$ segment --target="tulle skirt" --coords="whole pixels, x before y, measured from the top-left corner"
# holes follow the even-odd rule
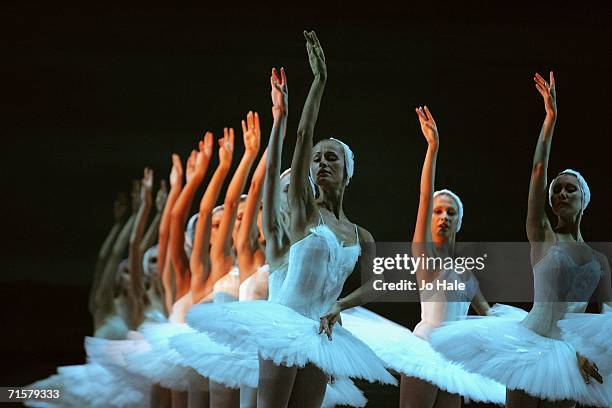
[[[399,373],[427,381],[448,392],[460,394],[469,400],[502,404],[505,400],[505,389],[503,385],[483,376],[466,371],[461,365],[450,361],[434,350],[428,342],[415,335],[411,331],[364,308],[359,307],[342,312],[342,325],[369,346],[384,362],[387,367]]]
[[[179,353],[170,347],[170,338],[176,335],[194,331],[185,324],[177,323],[144,323],[138,330],[143,334],[145,343],[140,345],[141,349],[136,353],[131,353],[126,348],[122,357],[126,362],[126,369],[133,374],[147,378],[151,382],[176,391],[186,391],[190,389],[208,390],[208,381],[203,378],[194,370],[184,363],[183,359]]]
[[[551,400],[573,400],[585,405],[602,406],[607,407],[612,406],[612,376],[604,377],[604,384],[596,383],[593,379],[589,384],[585,383],[579,371],[576,358],[576,351],[569,342],[541,336],[523,326],[516,317],[485,317],[447,323],[432,333],[430,342],[434,348],[446,357],[462,364],[469,370],[491,378],[503,384],[510,390],[521,390],[537,398]]]
[[[259,360],[256,347],[232,350],[227,346],[222,346],[212,341],[207,333],[187,333],[176,335],[170,339],[170,346],[176,350],[183,358],[183,363],[193,368],[201,375],[230,388],[238,388],[244,386],[255,388],[258,386],[259,368]],[[349,378],[335,380],[333,384],[328,383],[322,407],[333,407],[337,405],[345,405],[357,407],[364,407],[367,401],[361,391]]]
[[[352,377],[389,384],[396,384],[395,378],[385,369],[383,363],[365,344],[339,325],[334,326],[332,342],[326,336],[318,333],[319,322],[304,316],[287,307],[273,302],[263,301],[248,301],[231,303],[220,305],[203,304],[193,306],[187,315],[186,320],[189,325],[197,330],[205,332],[215,341],[228,347],[233,350],[248,350],[253,347],[263,359],[271,360],[279,365],[304,367],[308,363],[315,365],[327,374],[339,378]]]
[[[571,344],[578,352],[592,361],[595,362],[602,374],[612,374],[612,312],[608,312],[601,314],[579,313],[568,313],[563,320],[559,321],[558,324],[563,333],[563,338]]]
[[[95,363],[58,367],[58,374],[32,384],[26,388],[39,389],[60,389],[61,398],[55,402],[44,402],[28,401],[25,405],[35,407],[119,407],[126,408],[148,406],[149,402],[148,388],[144,383],[142,387],[135,386],[132,382],[124,381],[102,366]]]

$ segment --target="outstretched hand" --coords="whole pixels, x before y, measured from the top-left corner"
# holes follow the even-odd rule
[[[156,198],[155,205],[156,203],[156,210],[160,213],[162,212],[165,206],[168,196],[168,189],[166,181],[163,178],[160,182],[160,187],[157,193]]]
[[[259,122],[259,118],[257,112],[248,112],[246,123],[243,119],[242,124],[243,136],[245,148],[245,153],[249,153],[255,155],[259,152],[261,135],[260,127]]]
[[[339,302],[335,302],[328,312],[320,318],[319,334],[325,332],[325,333],[330,341],[332,340],[332,333],[333,325],[338,321],[340,317],[341,309],[338,303]]]
[[[600,373],[599,373],[597,365],[589,360],[578,353],[576,353],[577,361],[580,372],[584,380],[585,384],[589,384],[589,378],[591,377],[601,384],[603,383],[603,379]]]
[[[172,162],[173,166],[170,175],[170,184],[171,188],[175,187],[179,187],[182,185],[183,177],[183,169],[182,164],[180,158],[177,154],[172,154]]]
[[[186,168],[185,173],[187,183],[191,180],[194,175],[196,171],[196,164],[197,154],[196,150],[192,150],[186,164]]]
[[[153,170],[147,167],[144,168],[142,182],[141,180],[140,198],[142,202],[146,202],[150,203],[152,198],[153,178]]]
[[[549,82],[546,81],[540,74],[536,73],[534,77],[535,86],[538,91],[543,97],[544,101],[545,108],[547,115],[551,115],[556,116],[557,112],[556,98],[556,94],[555,81],[553,71],[550,71],[549,76]]]
[[[196,152],[193,169],[193,173],[190,177],[196,177],[203,178],[210,160],[212,153],[213,136],[211,132],[206,132],[203,140],[199,141],[198,146],[198,151]],[[188,171],[188,178],[190,178],[189,169]]]
[[[314,31],[309,31],[311,32],[304,31],[304,36],[307,41],[306,46],[310,65],[313,73],[315,77],[326,78],[327,72],[324,53],[319,41]]]
[[[439,136],[436,123],[427,106],[423,107],[419,107],[415,109],[420,123],[422,132],[426,139],[429,144],[437,144],[439,140]]]
[[[276,68],[273,68],[270,79],[271,85],[272,113],[275,122],[279,121],[283,116],[286,117],[288,113],[288,92],[287,81],[284,68],[280,68],[280,78]]]
[[[219,148],[219,166],[225,166],[229,169],[232,159],[234,147],[234,132],[233,128],[224,128],[224,136],[218,140]]]
[[[132,189],[131,193],[132,209],[132,213],[135,214],[138,210],[140,206],[141,200],[141,184],[142,184],[141,180],[132,180]]]

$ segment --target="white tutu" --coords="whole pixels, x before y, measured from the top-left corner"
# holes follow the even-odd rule
[[[27,387],[34,389],[60,389],[61,398],[56,402],[46,403],[26,402],[30,406],[85,407],[138,407],[147,406],[149,395],[140,389],[134,387],[130,384],[119,380],[114,375],[101,365],[94,363],[89,364],[58,367],[58,374],[37,382]]]
[[[191,367],[204,377],[231,388],[237,388],[241,386],[257,387],[258,377],[258,360],[256,350],[252,349],[251,353],[240,352],[212,341],[206,333],[195,332],[176,335],[170,339],[170,347],[177,351],[182,358],[184,364]]]
[[[337,379],[332,383],[327,385],[324,398],[322,405],[322,408],[332,408],[336,406],[342,406],[365,407],[367,400],[360,389],[348,378],[343,379]]]
[[[94,336],[96,337],[117,340],[125,339],[128,331],[129,330],[124,320],[120,316],[116,315],[113,315],[104,320],[104,321],[95,331]]]
[[[108,370],[117,380],[130,385],[141,390],[148,395],[150,390],[151,382],[147,377],[134,373],[128,369],[128,364],[127,357],[151,351],[151,348],[140,332],[129,331],[127,340],[110,340],[91,337],[85,337],[85,348],[89,361],[99,364]]]
[[[196,371],[184,364],[181,355],[169,346],[169,339],[178,334],[193,332],[193,329],[182,323],[144,323],[139,329],[150,348],[143,348],[141,352],[134,354],[127,354],[123,357],[128,361],[126,368],[133,373],[148,378],[151,382],[176,391],[185,391],[192,387],[207,390],[207,382],[198,375]]]
[[[434,348],[448,358],[461,363],[469,370],[491,378],[503,384],[510,390],[520,389],[537,398],[552,400],[573,400],[585,405],[612,407],[612,376],[604,379],[604,385],[593,381],[589,384],[585,384],[578,369],[575,349],[567,342],[541,336],[523,326],[516,318],[485,317],[453,322],[449,322],[431,334],[430,342]]]
[[[384,362],[387,367],[405,375],[422,379],[429,382],[446,391],[459,394],[470,400],[503,404],[505,400],[505,390],[504,386],[490,379],[480,375],[468,372],[459,364],[451,362],[432,349],[428,342],[415,335],[408,329],[364,308],[358,307],[341,313],[343,326],[369,346]]]
[[[250,347],[248,352],[241,350],[232,350],[226,346],[222,346],[212,341],[206,333],[187,333],[174,336],[170,340],[170,346],[179,352],[183,358],[185,364],[193,368],[201,375],[231,388],[238,388],[244,386],[256,388],[258,384],[259,368],[259,360],[256,347]],[[350,379],[341,379],[327,385],[325,396],[322,407],[333,407],[337,405],[345,405],[357,407],[365,406],[367,401],[362,392]]]
[[[205,304],[193,306],[187,315],[186,320],[189,325],[196,329],[207,333],[212,339],[233,349],[247,350],[254,346],[262,358],[271,360],[276,364],[280,365],[304,367],[308,363],[314,364],[324,372],[337,378],[356,377],[372,382],[377,381],[388,384],[396,384],[395,378],[388,373],[377,356],[364,344],[339,325],[334,326],[333,340],[329,341],[325,335],[318,333],[320,323],[304,316],[285,306],[273,302],[263,301],[249,301],[217,305]]]
[[[563,338],[570,343],[581,354],[596,364],[602,374],[607,375],[612,374],[612,313],[609,312],[601,314],[579,313],[570,313],[566,314],[564,319],[557,322],[563,333]]]

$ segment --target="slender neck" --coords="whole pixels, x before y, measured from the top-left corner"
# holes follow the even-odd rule
[[[440,237],[434,234],[433,241],[436,254],[441,257],[454,257],[455,241],[455,235],[453,234],[450,238]]]
[[[554,231],[559,234],[567,235],[571,235],[576,241],[580,242],[584,242],[581,233],[580,228],[581,214],[572,219],[567,219],[562,217],[558,217],[558,221]]]
[[[317,200],[317,204],[326,208],[335,215],[336,219],[346,218],[343,209],[343,204],[344,186],[330,189],[320,189],[320,195]]]

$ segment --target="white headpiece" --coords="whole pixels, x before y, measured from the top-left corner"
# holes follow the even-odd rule
[[[549,205],[552,207],[553,186],[556,180],[560,175],[565,174],[570,174],[576,177],[579,183],[581,191],[582,198],[581,211],[581,215],[588,205],[590,201],[591,195],[590,190],[586,181],[581,174],[577,171],[570,169],[566,169],[558,174],[551,182],[549,188]]]
[[[449,196],[455,201],[458,208],[458,219],[457,223],[456,232],[460,232],[459,231],[462,225],[462,221],[464,212],[464,208],[462,202],[459,197],[454,193],[451,191],[447,189],[443,189],[437,191],[433,193],[433,198],[441,194],[445,194]]]
[[[151,272],[149,268],[149,264],[150,258],[155,257],[158,255],[158,246],[157,244],[147,249],[143,255],[143,272],[146,277],[151,278]]]
[[[191,216],[187,224],[187,227],[185,231],[185,246],[192,250],[193,247],[194,240],[195,234],[196,224],[199,217],[199,213],[195,213],[192,217]]]
[[[332,140],[340,144],[344,152],[345,166],[347,178],[345,185],[348,185],[350,180],[354,173],[354,155],[352,151],[347,144],[335,138],[331,138],[328,140]]]

